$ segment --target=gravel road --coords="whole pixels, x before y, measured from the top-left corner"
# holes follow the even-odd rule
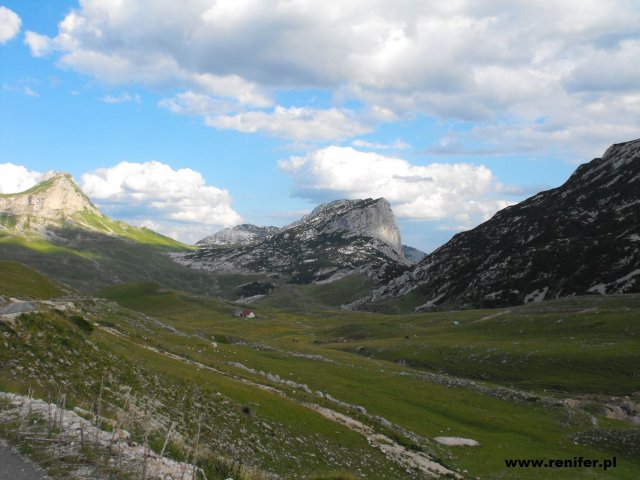
[[[41,469],[32,462],[13,450],[4,440],[0,440],[0,479],[7,480],[51,480]]]

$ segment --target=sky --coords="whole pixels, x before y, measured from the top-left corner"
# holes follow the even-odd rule
[[[345,198],[387,198],[396,216],[404,243],[430,252],[458,233],[489,219],[496,211],[541,191],[561,185],[578,165],[602,155],[609,145],[640,138],[640,3],[634,0],[486,1],[372,0],[331,1],[283,0],[0,0],[0,193],[14,193],[33,186],[49,170],[69,172],[104,214],[192,243],[217,230],[241,223],[284,226],[324,202]]]

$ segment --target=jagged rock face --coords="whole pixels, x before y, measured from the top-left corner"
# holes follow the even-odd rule
[[[243,224],[230,228],[226,228],[212,235],[206,237],[196,243],[196,245],[201,247],[212,246],[247,245],[253,244],[258,242],[273,234],[277,233],[280,229],[273,226],[261,227],[249,224]]]
[[[388,245],[400,257],[404,257],[399,231],[392,211],[388,202],[384,198],[375,200],[371,199],[363,200],[339,200],[318,206],[308,215],[304,217],[299,223],[305,223],[312,226],[313,230],[327,234],[339,233],[348,238],[358,236],[375,238]]]
[[[174,256],[177,261],[195,268],[216,271],[231,271],[249,273],[257,272],[276,273],[288,276],[293,282],[302,283],[333,280],[354,272],[361,272],[378,281],[397,275],[409,265],[402,252],[399,232],[389,205],[384,199],[342,200],[322,205],[300,220],[252,244],[220,247],[212,246],[203,247],[197,251]]]
[[[421,261],[416,267],[377,289],[372,295],[352,304],[352,308],[375,308],[379,302],[410,293],[425,300],[417,309],[446,308],[472,306],[502,306],[533,302],[563,296],[633,292],[640,292],[640,140],[611,146],[603,156],[579,167],[563,186],[538,194],[520,203],[498,212],[493,218],[470,231],[461,233]]]
[[[59,226],[71,219],[76,214],[84,211],[100,215],[99,211],[84,194],[75,183],[69,174],[61,173],[51,173],[46,176],[40,184],[24,192],[7,195],[0,195],[0,214],[3,218],[2,225],[10,225],[15,228],[24,229],[39,230],[48,226]]]

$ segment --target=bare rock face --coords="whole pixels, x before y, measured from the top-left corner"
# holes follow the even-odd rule
[[[0,215],[4,226],[11,226],[18,229],[33,230],[40,230],[48,226],[59,226],[70,220],[78,213],[85,212],[101,215],[99,211],[84,194],[75,183],[69,174],[63,173],[49,173],[41,183],[26,191],[14,194],[0,195]]]
[[[292,225],[309,224],[316,232],[326,234],[341,233],[347,238],[360,236],[375,238],[386,244],[396,253],[399,258],[404,258],[400,235],[393,213],[389,204],[383,197],[375,200],[370,199],[364,200],[339,200],[318,206],[311,213]]]
[[[256,243],[278,232],[280,228],[272,226],[262,227],[250,224],[243,224],[230,228],[225,228],[212,235],[206,237],[196,243],[196,246],[202,247],[213,246],[219,246],[248,245]]]
[[[203,241],[199,242],[202,247],[197,251],[173,256],[175,260],[194,268],[215,271],[230,271],[248,273],[275,273],[287,276],[295,283],[305,283],[334,280],[354,272],[361,272],[376,281],[389,278],[407,268],[409,263],[404,256],[399,231],[389,204],[384,198],[359,200],[340,200],[321,205],[300,220],[274,232],[268,227],[238,226],[242,240],[222,245]],[[238,230],[232,235],[223,231],[225,239],[237,239]]]
[[[383,302],[409,294],[422,303],[416,306],[417,310],[443,308],[508,306],[573,295],[640,292],[640,139],[611,146],[603,156],[579,167],[564,185],[538,194],[516,205],[505,208],[488,221],[469,231],[455,235],[450,241],[423,259],[417,266],[378,288],[373,294],[352,304],[351,308],[374,309]]]

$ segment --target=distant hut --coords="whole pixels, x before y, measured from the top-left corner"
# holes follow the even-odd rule
[[[256,318],[256,314],[252,310],[246,309],[242,309],[244,310],[239,310],[234,313],[234,316],[246,318]]]

